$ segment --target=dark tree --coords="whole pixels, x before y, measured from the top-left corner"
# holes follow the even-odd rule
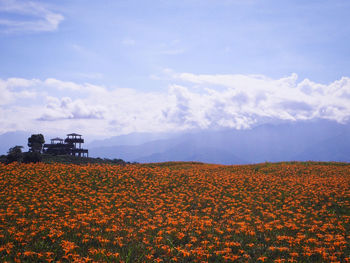
[[[30,138],[28,138],[28,147],[30,148],[29,151],[32,152],[39,152],[39,154],[42,150],[43,144],[45,143],[44,136],[41,134],[32,134]]]
[[[23,153],[23,163],[34,163],[41,162],[42,158],[42,156],[40,152],[27,152]]]
[[[24,147],[20,146],[15,146],[11,148],[10,148],[8,152],[7,159],[7,163],[17,162],[21,162],[23,158],[22,148]]]

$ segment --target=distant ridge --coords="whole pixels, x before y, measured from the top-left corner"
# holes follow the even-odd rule
[[[325,161],[350,162],[350,125],[324,120],[315,120],[261,125],[248,130],[237,130],[231,129],[211,131],[209,130],[178,133],[135,133],[92,142],[87,146],[91,157],[96,157],[114,159],[122,159],[129,162],[143,162],[186,161],[195,161],[208,163],[229,164],[240,164],[268,162],[299,161]],[[10,147],[17,145],[26,146],[27,140],[31,133],[22,131],[8,132],[0,135],[0,154],[6,154]]]
[[[161,133],[132,133],[127,135],[115,136],[107,139],[99,140],[95,140],[88,144],[89,149],[90,148],[99,147],[106,147],[118,145],[138,145],[151,141],[162,139],[166,139],[171,137],[171,134]]]
[[[154,162],[165,162],[170,160],[175,161],[184,161],[186,162],[191,161],[207,163],[224,164],[244,164],[248,162],[241,159],[235,155],[230,152],[223,150],[215,148],[197,148],[195,145],[187,143],[178,145],[175,147],[160,153],[156,153],[149,156],[143,157],[136,159],[137,162],[145,163]]]
[[[22,131],[15,131],[13,132],[8,132],[1,134],[0,135],[0,155],[3,154],[7,154],[8,150],[12,147],[17,146],[15,145],[22,146],[26,149],[27,147],[28,138],[31,134],[30,132]]]
[[[116,145],[104,146],[109,142],[107,138],[103,147],[97,147],[97,143],[94,147],[90,147],[90,156],[110,158],[121,158],[127,161],[150,162],[175,161],[196,161],[212,163],[231,164],[235,164],[258,163],[267,161],[271,162],[292,161],[329,161],[350,162],[350,126],[331,121],[323,120],[316,120],[314,121],[294,122],[274,124],[267,124],[255,127],[249,130],[234,130],[202,131],[173,135],[169,138],[150,141],[137,145],[120,145]]]

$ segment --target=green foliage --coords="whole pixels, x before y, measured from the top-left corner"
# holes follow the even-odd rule
[[[112,164],[121,165],[130,164],[130,162],[126,162],[121,159],[114,159],[90,158],[82,157],[67,155],[55,155],[43,154],[36,152],[26,152],[22,153],[22,158],[10,162],[18,161],[16,162],[31,163],[35,163],[39,162],[48,163],[52,163],[75,164],[79,165],[84,164]],[[7,155],[0,155],[0,163],[10,163],[8,159]],[[14,157],[9,157],[12,158]]]
[[[11,148],[10,148],[8,152],[7,158],[7,163],[17,162],[21,162],[23,158],[22,148],[24,147],[20,146],[15,146]]]
[[[25,152],[23,155],[23,163],[35,163],[40,162],[42,161],[42,157],[40,152]]]
[[[0,163],[6,163],[7,161],[7,155],[0,155]]]
[[[129,162],[125,162],[124,160],[120,159],[112,159],[114,160],[109,159],[95,158],[85,157],[81,157],[69,155],[58,155],[42,154],[42,162],[47,163],[54,163],[75,164],[94,164],[92,163],[101,164],[115,164],[122,165],[129,164]]]
[[[41,134],[32,134],[31,137],[28,138],[28,147],[30,148],[29,151],[32,152],[38,152],[40,153],[42,149],[44,142],[45,144],[44,136]]]

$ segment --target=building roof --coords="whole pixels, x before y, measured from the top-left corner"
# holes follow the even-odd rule
[[[67,136],[82,136],[82,135],[74,133],[70,133],[72,134],[67,134]]]
[[[58,137],[50,139],[53,141],[63,141],[63,139]]]

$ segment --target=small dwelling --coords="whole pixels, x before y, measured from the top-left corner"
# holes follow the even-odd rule
[[[44,153],[56,155],[70,155],[82,157],[88,157],[88,149],[84,149],[80,146],[84,143],[84,140],[80,134],[72,133],[71,134],[67,134],[67,138],[64,140],[61,138],[55,138],[51,139],[51,143],[49,144],[44,144],[43,151]]]

